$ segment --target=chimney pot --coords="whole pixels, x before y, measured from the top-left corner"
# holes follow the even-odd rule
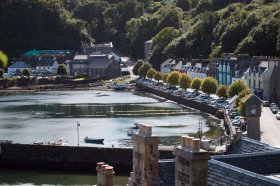
[[[192,139],[194,139],[194,137],[187,137],[187,143],[186,144],[187,148],[192,148]]]
[[[195,150],[200,150],[200,139],[198,138],[194,138],[196,139],[192,139],[192,149]]]
[[[187,148],[187,140],[189,136],[182,136],[181,139],[181,144],[182,148]]]

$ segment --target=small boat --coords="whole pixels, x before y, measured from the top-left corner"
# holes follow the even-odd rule
[[[127,88],[127,86],[122,84],[116,84],[108,86],[110,89],[117,90],[122,90],[126,88]]]
[[[34,141],[33,144],[36,145],[43,145],[45,143],[41,141]]]
[[[49,145],[61,146],[65,146],[68,145],[68,142],[63,139],[64,138],[60,138],[54,141],[48,142]]]
[[[91,138],[87,137],[85,138],[84,139],[85,143],[92,143],[99,144],[103,144],[104,139],[98,138]]]

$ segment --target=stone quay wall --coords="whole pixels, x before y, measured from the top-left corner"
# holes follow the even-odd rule
[[[91,172],[96,173],[96,164],[99,162],[105,162],[113,166],[116,173],[122,175],[128,175],[132,170],[132,148],[109,148],[85,147],[63,146],[40,145],[26,144],[22,144],[0,143],[0,169],[20,169],[43,170],[68,171],[80,171]],[[172,151],[164,150],[160,150],[160,159],[167,159],[174,158]]]
[[[205,103],[195,101],[195,100],[188,99],[181,96],[175,95],[156,89],[146,86],[140,83],[137,83],[137,87],[141,89],[151,93],[169,100],[174,101],[180,104],[208,113],[215,116],[220,119],[223,119],[224,117],[223,110],[212,106]]]

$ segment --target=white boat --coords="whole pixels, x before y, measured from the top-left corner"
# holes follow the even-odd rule
[[[61,146],[65,146],[68,145],[68,142],[63,139],[64,138],[60,138],[56,140],[51,142],[48,142],[49,145]]]

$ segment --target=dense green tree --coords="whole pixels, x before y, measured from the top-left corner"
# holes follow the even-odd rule
[[[149,63],[145,62],[139,69],[139,76],[142,78],[146,78],[147,73],[151,67],[151,65]]]
[[[202,80],[199,78],[194,78],[191,83],[190,87],[192,88],[190,89],[193,89],[197,92],[199,89],[200,91],[201,85]]]
[[[237,95],[244,90],[247,90],[248,88],[246,84],[241,80],[237,80],[235,81],[229,86],[228,91],[228,95],[230,98],[236,95]]]
[[[178,71],[172,71],[167,77],[167,83],[170,85],[175,87],[176,86],[179,84],[179,80],[180,74]]]
[[[25,76],[29,77],[31,74],[29,69],[23,69],[22,75],[23,74]]]
[[[154,68],[150,68],[147,73],[147,77],[151,79],[153,79],[154,75],[155,75],[156,71]]]
[[[159,81],[163,79],[161,72],[156,71],[156,73],[154,75],[154,79],[159,82]]]
[[[180,31],[172,27],[166,27],[157,34],[152,40],[153,41],[152,48],[151,47],[152,53],[150,59],[150,63],[152,64],[154,68],[159,69],[161,63],[165,60],[163,56],[162,55],[162,51],[163,51],[165,46],[169,43],[175,38],[179,36],[180,32]]]
[[[277,45],[277,50],[280,54],[280,27],[278,31]]]
[[[166,83],[167,83],[167,80],[168,74],[164,73],[162,76],[163,82]]]
[[[180,75],[179,82],[179,86],[183,89],[185,90],[190,87],[191,81],[192,81],[190,77],[185,73],[183,73]]]
[[[1,67],[0,70],[0,78],[3,78],[4,71]]]
[[[63,75],[61,76],[67,75],[67,69],[65,65],[64,64],[60,64],[58,67],[57,72],[58,75]]]
[[[237,108],[238,107],[242,104],[241,103],[242,99],[247,96],[252,94],[252,93],[249,88],[247,89],[245,89],[238,93],[238,96],[235,103]]]
[[[181,26],[181,21],[183,14],[182,10],[180,8],[168,6],[164,6],[166,7],[162,7],[157,13],[159,18],[157,28],[158,26],[158,30],[161,30],[167,27],[173,27],[177,29],[179,29]]]
[[[140,67],[144,64],[144,61],[140,59],[139,59],[135,65],[134,66],[132,70],[132,71],[134,75],[139,75],[139,71]]]
[[[201,84],[201,89],[204,93],[209,94],[215,94],[217,90],[218,86],[216,79],[215,79],[212,77],[208,77],[204,79]]]
[[[267,22],[263,22],[258,26],[254,28],[242,42],[240,42],[237,49],[236,50],[237,53],[248,53],[251,55],[263,55],[278,56],[279,54],[277,50],[277,38],[278,32],[277,32],[280,27],[280,26],[279,16],[278,18],[271,19]]]
[[[247,98],[251,96],[253,94],[248,93],[250,94],[247,94],[240,98],[241,99],[237,102],[239,102],[238,111],[239,114],[244,117],[246,116],[246,108],[244,102]]]
[[[223,85],[219,87],[216,94],[218,94],[216,95],[223,98],[227,98],[228,97],[227,93],[228,89],[228,86],[224,85]]]
[[[176,0],[176,6],[179,7],[184,11],[188,11],[190,8],[190,4],[189,0]]]
[[[4,50],[10,57],[18,57],[28,50],[35,49],[76,49],[80,47],[81,39],[85,40],[89,40],[90,38],[87,32],[84,22],[78,19],[73,18],[71,13],[65,10],[63,6],[63,2],[59,0],[46,1],[46,0],[35,1],[4,0],[0,4],[0,21],[1,27],[6,29],[0,29],[0,36],[10,36],[8,37],[1,37],[0,49]]]

